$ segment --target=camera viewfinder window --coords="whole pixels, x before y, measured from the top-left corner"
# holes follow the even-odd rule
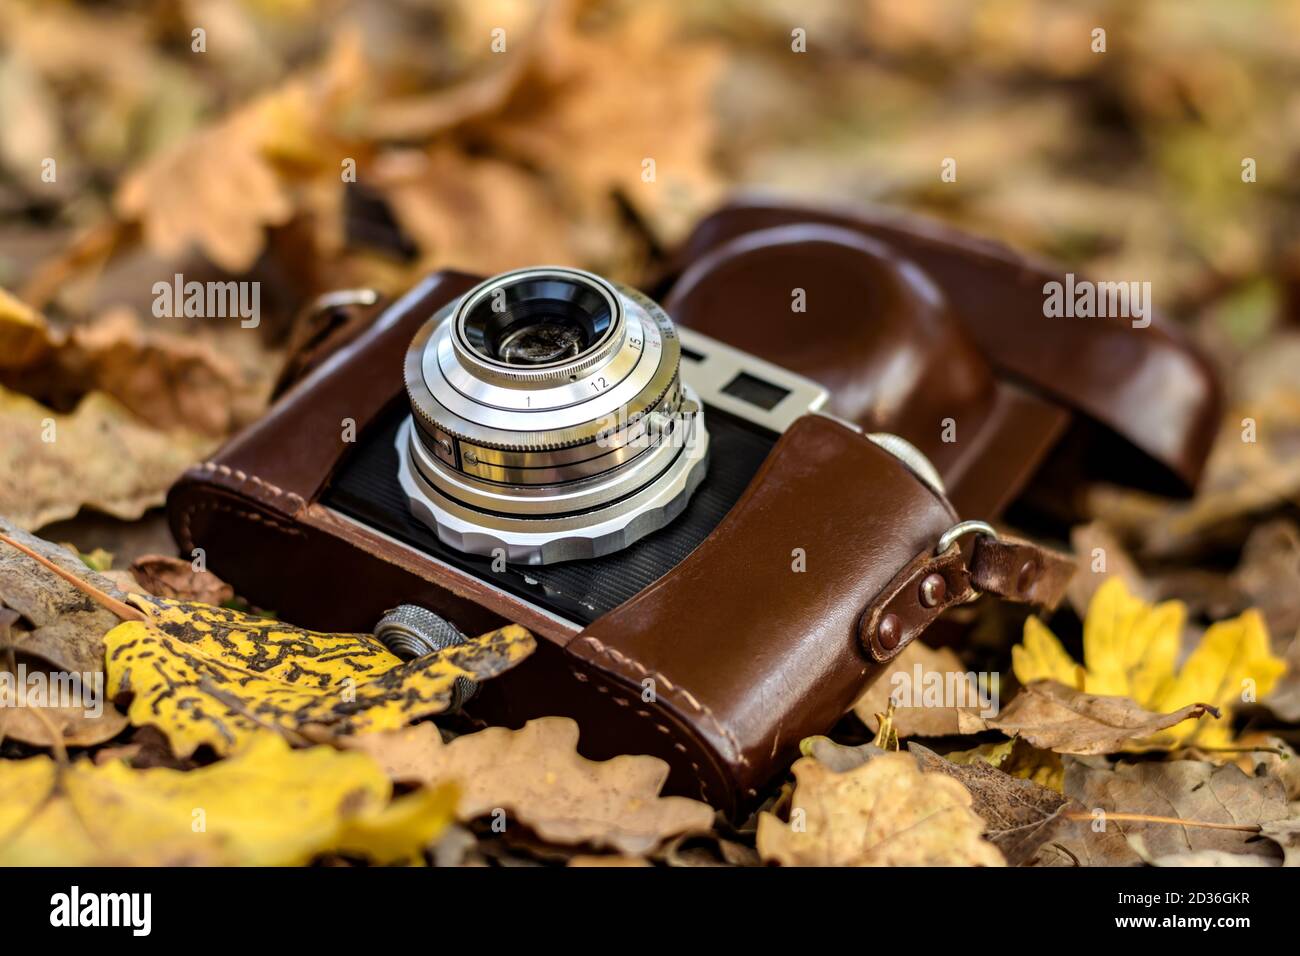
[[[765,410],[771,410],[790,393],[789,390],[760,379],[745,372],[740,372],[721,391]]]

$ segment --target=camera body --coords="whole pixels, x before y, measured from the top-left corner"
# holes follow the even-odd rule
[[[926,222],[858,210],[816,209],[761,202],[732,205],[704,221],[663,271],[626,296],[649,316],[657,300],[670,318],[681,373],[655,437],[681,436],[684,407],[708,430],[703,466],[643,533],[589,534],[590,555],[552,554],[497,528],[475,544],[421,510],[404,453],[420,420],[409,386],[412,347],[470,301],[481,278],[438,272],[373,317],[346,322],[297,363],[295,377],[264,418],[177,482],[168,500],[172,526],[182,550],[204,549],[209,566],[251,599],[299,625],[367,631],[391,607],[418,604],[472,635],[515,621],[539,638],[535,655],[483,687],[466,708],[468,721],[517,726],[538,715],[569,715],[582,725],[582,751],[593,758],[637,751],[662,756],[670,766],[669,788],[739,813],[795,755],[803,737],[828,730],[887,663],[952,603],[1016,577],[1040,559],[1013,549],[998,554],[1011,571],[981,572],[949,535],[963,517],[1053,516],[1054,462],[1091,458],[1102,447],[1124,481],[1165,489],[1195,482],[1217,420],[1217,388],[1205,362],[1159,322],[1142,331],[1044,321],[1040,287],[1057,272]],[[542,370],[581,358],[603,341],[598,304],[581,311],[584,332],[554,321],[529,340],[503,320],[488,317],[485,359],[521,353]],[[603,456],[650,414],[618,417],[622,400],[582,420],[615,419],[592,432],[591,454],[545,461],[545,472]],[[439,426],[452,423],[435,410],[421,435],[436,458]],[[488,462],[515,487],[529,462]],[[464,482],[464,448],[451,448],[443,465]],[[943,602],[915,585],[937,574],[945,583]],[[1181,377],[1176,395],[1158,387],[1153,372]],[[612,482],[632,471],[616,452]],[[508,452],[513,441],[474,446]]]

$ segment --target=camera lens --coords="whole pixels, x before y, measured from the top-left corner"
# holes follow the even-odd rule
[[[460,333],[468,345],[483,358],[513,366],[538,366],[562,362],[581,355],[608,335],[613,327],[614,304],[598,287],[565,276],[524,276],[495,285],[487,294],[479,295],[462,317]]]
[[[400,477],[414,513],[437,531],[443,541],[465,552],[496,555],[499,548],[511,562],[541,563],[599,556],[621,548],[670,521],[682,510],[704,473],[709,438],[697,400],[679,377],[680,344],[668,315],[646,296],[580,270],[548,267],[514,271],[485,281],[432,317],[415,337],[407,353],[405,374],[413,414],[399,437]]]

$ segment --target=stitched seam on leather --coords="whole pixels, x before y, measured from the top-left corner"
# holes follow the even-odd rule
[[[751,763],[743,752],[737,739],[732,732],[721,724],[711,710],[685,688],[674,685],[670,680],[657,671],[651,671],[639,662],[612,648],[607,647],[597,639],[589,635],[585,635],[578,640],[592,644],[598,653],[609,657],[618,663],[630,667],[643,676],[649,677],[668,691],[670,699],[676,698],[700,714],[709,722],[716,733],[728,742],[733,751],[732,757],[745,767]]]
[[[607,695],[619,706],[632,707],[631,699],[614,695],[630,693],[625,689],[610,685],[574,668],[570,668],[572,675],[581,682],[592,682],[598,692]],[[688,759],[695,776],[701,798],[709,803],[708,784],[698,762],[692,760]],[[636,715],[652,722],[659,731],[672,738],[677,737],[672,728],[666,724],[655,720],[652,712],[643,708],[636,708]],[[680,752],[689,754],[688,748],[678,740],[674,738],[674,748]]]
[[[305,506],[307,502],[302,496],[294,492],[286,491],[278,486],[255,475],[247,473],[239,469],[233,469],[226,465],[210,461],[205,461],[196,466],[198,470],[217,473],[227,477],[233,477],[241,484],[250,483],[269,492],[273,498],[282,498],[300,507]]]
[[[249,510],[214,502],[201,502],[195,505],[188,506],[182,510],[180,533],[182,550],[191,550],[197,546],[192,534],[191,519],[197,513],[203,511],[213,511],[227,514],[264,524],[270,528],[293,537],[305,537],[305,533],[300,529],[285,524],[275,519]]]

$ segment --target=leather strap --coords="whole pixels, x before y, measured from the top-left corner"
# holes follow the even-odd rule
[[[320,296],[300,312],[295,319],[287,349],[287,356],[273,389],[272,400],[277,398],[343,347],[356,339],[370,326],[386,304],[382,296],[370,289],[341,290]]]
[[[969,561],[956,541],[940,554],[925,550],[912,559],[891,581],[864,612],[859,621],[859,639],[871,658],[882,664],[894,658],[944,611],[987,592],[1006,600],[1037,605],[1050,610],[1058,604],[1075,569],[1073,557],[1021,539],[983,535],[976,537]]]

